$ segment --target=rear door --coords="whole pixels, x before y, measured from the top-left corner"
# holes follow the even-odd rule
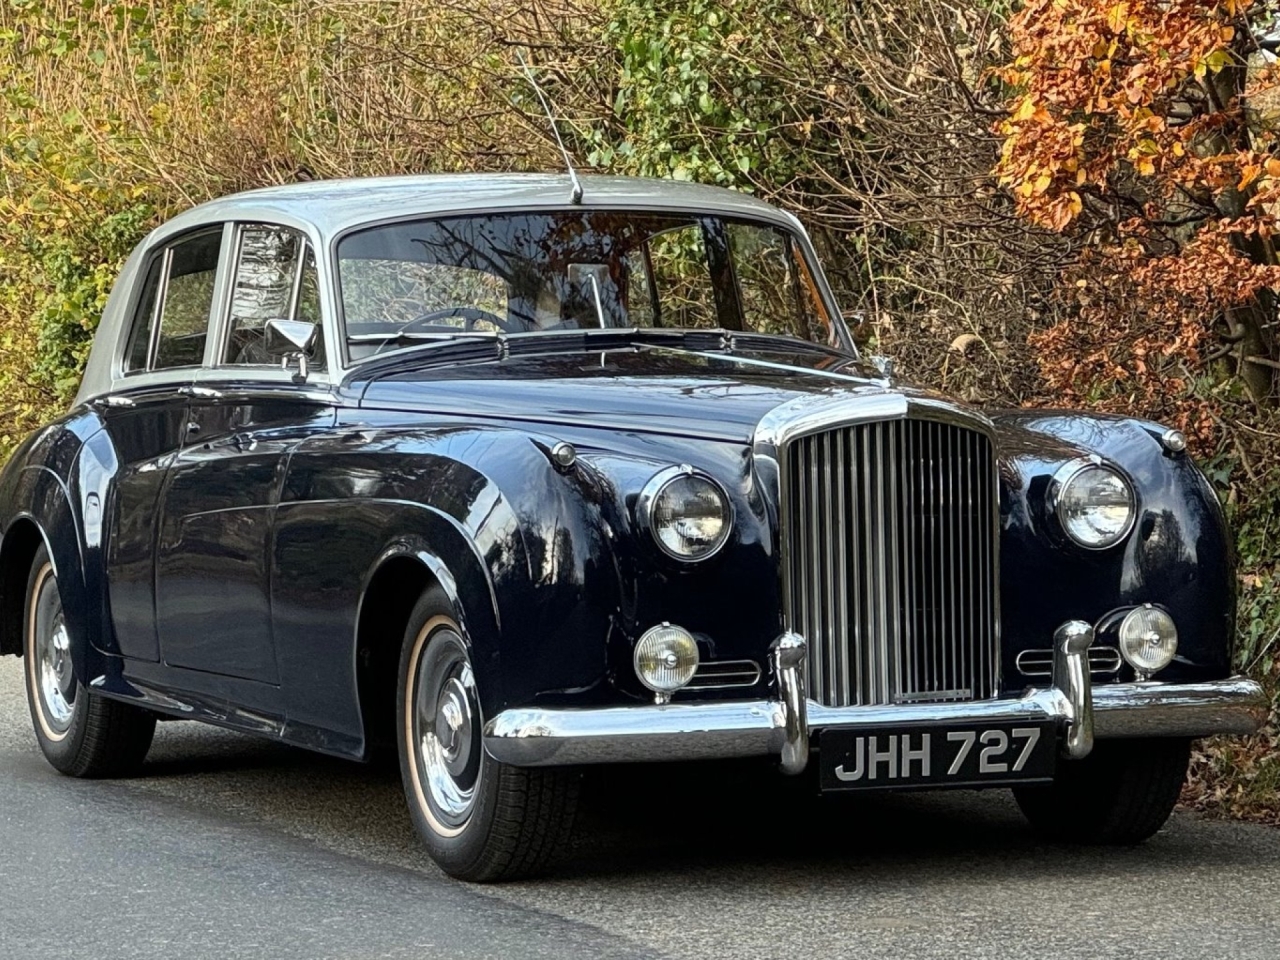
[[[188,410],[188,429],[181,451],[171,468],[160,514],[156,609],[164,662],[209,676],[211,690],[220,688],[214,677],[231,677],[278,686],[280,679],[272,635],[270,545],[274,514],[288,453],[299,441],[332,424],[335,410],[329,390],[314,251],[303,235],[287,227],[265,224],[239,224],[232,239],[233,260],[211,366],[198,376]],[[282,321],[295,336],[301,324],[316,324],[315,343],[305,350],[274,333]],[[306,353],[307,377],[302,378],[298,353]],[[195,674],[186,683],[201,683]]]
[[[223,227],[219,225],[191,233],[156,251],[141,274],[144,279],[135,302],[132,324],[121,363],[122,374],[111,394],[96,402],[119,461],[117,474],[103,511],[107,519],[106,566],[110,612],[119,651],[127,657],[152,661],[160,659],[155,623],[154,556],[157,528],[157,509],[169,471],[184,441],[188,420],[188,400],[194,378],[203,359],[213,305]]]

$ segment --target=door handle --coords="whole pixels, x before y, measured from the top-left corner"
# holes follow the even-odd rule
[[[223,395],[221,391],[207,387],[191,385],[186,385],[178,389],[179,394],[184,396],[208,399],[220,399]]]

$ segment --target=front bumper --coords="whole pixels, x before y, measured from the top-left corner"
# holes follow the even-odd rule
[[[1019,697],[957,703],[900,704],[831,708],[807,699],[804,671],[805,643],[792,633],[775,643],[772,655],[779,682],[779,699],[572,709],[515,709],[503,711],[485,725],[485,748],[496,760],[521,767],[769,756],[778,756],[784,773],[800,773],[808,763],[810,735],[825,728],[870,728],[913,723],[980,723],[988,721],[1053,721],[1059,725],[1062,754],[1076,759],[1088,755],[1095,738],[1184,737],[1253,733],[1267,720],[1269,704],[1260,684],[1243,677],[1193,684],[1168,684],[1150,681],[1092,686],[1085,658],[1094,633],[1087,624],[1072,622],[1057,630],[1052,684],[1046,688],[1029,690]]]

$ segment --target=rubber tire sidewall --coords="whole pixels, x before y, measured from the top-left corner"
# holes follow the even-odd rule
[[[34,652],[33,619],[33,606],[43,570],[51,562],[46,546],[41,545],[37,551],[28,579],[23,610],[23,646],[24,674],[29,709],[33,726],[42,752],[50,764],[62,773],[75,774],[80,762],[88,725],[88,691],[76,676],[76,694],[70,726],[60,739],[51,738],[45,730],[38,682],[34,675],[37,668]],[[51,571],[55,588],[57,588],[56,572]]]
[[[398,751],[406,798],[415,827],[433,860],[451,875],[465,878],[473,874],[485,858],[496,816],[501,765],[481,749],[481,766],[474,804],[470,817],[455,835],[446,836],[437,831],[424,809],[425,799],[419,796],[413,771],[417,759],[412,755],[407,732],[407,709],[414,693],[412,687],[419,662],[437,628],[446,626],[467,642],[452,606],[441,589],[431,588],[423,594],[410,616],[400,659],[396,717]],[[434,620],[439,621],[438,627],[424,633],[424,628]]]
[[[1185,780],[1190,758],[1190,740],[1181,738],[1099,740],[1090,755],[1081,761],[1062,761],[1053,785],[1015,788],[1014,795],[1020,807],[1038,833],[1053,841],[1090,845],[1133,845],[1145,841],[1161,828],[1172,813]]]

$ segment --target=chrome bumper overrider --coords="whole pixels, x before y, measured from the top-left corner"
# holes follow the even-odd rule
[[[987,721],[1057,721],[1061,730],[1062,755],[1078,759],[1089,754],[1095,738],[1180,737],[1253,733],[1266,721],[1269,705],[1260,684],[1242,677],[1192,684],[1145,682],[1091,685],[1085,656],[1094,636],[1090,626],[1075,620],[1060,627],[1056,634],[1052,685],[1012,698],[967,702],[827,707],[806,698],[804,639],[786,633],[775,644],[771,656],[780,687],[778,700],[734,701],[572,709],[515,709],[503,711],[485,725],[485,748],[498,761],[520,766],[567,765],[647,761],[667,761],[777,755],[785,773],[800,773],[808,762],[810,733],[826,728],[879,727],[915,723],[979,723]]]

